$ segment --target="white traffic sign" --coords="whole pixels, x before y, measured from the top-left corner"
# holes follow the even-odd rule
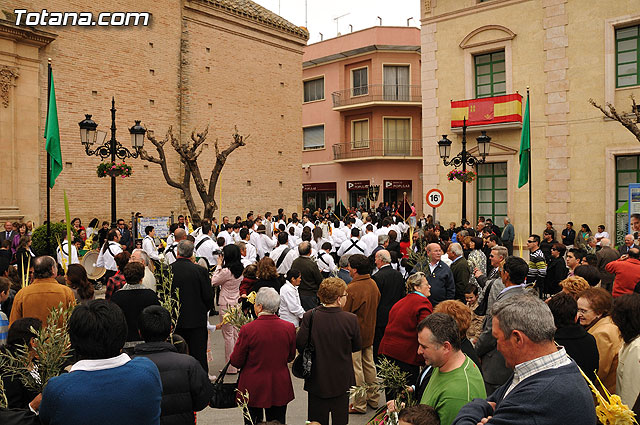
[[[441,206],[442,205],[444,201],[444,197],[442,192],[438,189],[432,189],[427,192],[426,197],[426,201],[429,206],[433,208],[437,208]]]

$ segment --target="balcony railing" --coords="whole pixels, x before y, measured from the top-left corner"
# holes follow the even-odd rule
[[[419,85],[400,85],[378,84],[376,85],[367,85],[334,92],[332,93],[333,105],[334,108],[372,102],[421,102],[421,91]]]
[[[422,157],[422,145],[421,140],[417,139],[409,140],[385,139],[373,139],[351,142],[340,143],[332,145],[334,157],[334,160],[355,159],[373,157],[393,157],[397,158],[410,157]]]

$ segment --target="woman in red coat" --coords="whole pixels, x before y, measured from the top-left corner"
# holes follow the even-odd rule
[[[407,382],[411,383],[415,382],[419,374],[419,369],[424,363],[424,358],[418,354],[417,327],[419,322],[432,313],[433,308],[427,297],[430,295],[430,286],[424,273],[416,272],[407,279],[407,295],[396,303],[391,309],[389,315],[389,320],[379,347],[379,354],[385,356],[399,366],[401,370],[408,373]],[[390,400],[395,399],[395,394],[388,392],[385,399]]]
[[[260,289],[257,294],[254,307],[257,319],[243,326],[240,330],[238,338],[230,358],[231,364],[241,370],[238,383],[238,390],[244,394],[247,390],[249,394],[249,412],[254,424],[263,421],[266,411],[266,421],[276,420],[285,425],[287,404],[294,399],[293,387],[288,366],[288,362],[294,359],[296,351],[296,337],[294,325],[279,318],[276,314],[279,308],[280,298],[277,292],[272,288],[265,287]],[[245,424],[249,423],[245,418]]]

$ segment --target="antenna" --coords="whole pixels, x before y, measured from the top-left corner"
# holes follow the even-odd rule
[[[407,19],[407,27],[410,26],[410,21],[415,18],[411,17]]]
[[[341,15],[337,17],[333,18],[336,22],[336,32],[338,36],[340,35],[339,30],[339,19],[346,16],[350,15],[350,13],[346,13],[346,14]]]
[[[382,26],[382,18],[379,16],[377,16],[377,18],[379,21],[379,25]]]
[[[323,41],[323,33],[319,32],[320,37],[320,41]]]
[[[353,32],[353,25],[351,24],[349,24],[350,32]]]

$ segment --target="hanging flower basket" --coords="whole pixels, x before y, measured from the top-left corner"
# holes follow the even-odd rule
[[[132,176],[132,167],[123,162],[124,163],[117,164],[113,162],[105,162],[98,165],[97,170],[97,174],[99,178],[108,177],[120,177],[124,178]]]
[[[448,181],[452,181],[456,179],[466,183],[470,183],[477,178],[477,173],[473,171],[469,170],[464,171],[455,169],[451,171],[447,174]]]

